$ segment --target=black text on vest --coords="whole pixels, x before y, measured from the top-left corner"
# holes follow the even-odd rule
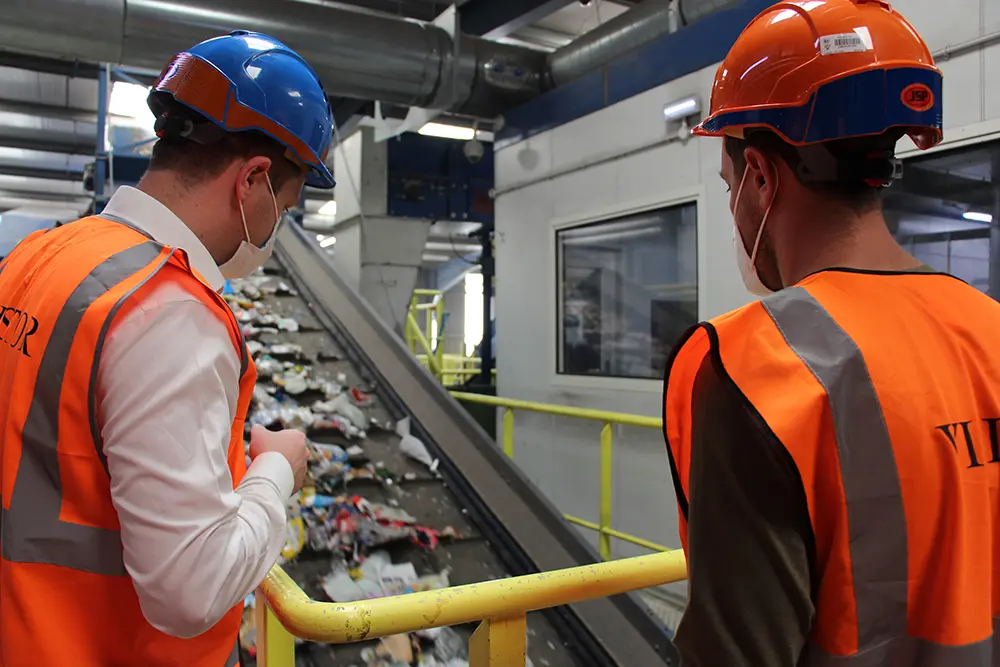
[[[13,307],[0,306],[0,329],[3,333],[0,339],[12,348],[18,350],[27,357],[31,356],[29,349],[29,339],[37,330],[40,322],[34,317]]]
[[[966,421],[936,426],[935,428],[946,436],[949,443],[959,455],[966,455],[970,468],[981,466],[985,463],[1000,464],[1000,435],[998,435],[998,424],[1000,418],[986,418],[976,421]],[[987,452],[977,449],[977,442],[989,441],[989,450],[987,459]]]

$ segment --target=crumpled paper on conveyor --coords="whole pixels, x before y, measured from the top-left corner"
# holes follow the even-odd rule
[[[370,460],[363,447],[349,442],[362,442],[369,430],[400,433],[402,451],[434,470],[437,466],[417,437],[410,435],[408,419],[396,424],[379,422],[365,413],[376,401],[371,388],[351,387],[343,372],[331,379],[318,374],[302,347],[289,340],[275,341],[275,335],[293,336],[307,328],[261,301],[264,297],[294,295],[296,291],[276,279],[259,275],[229,283],[233,293],[224,295],[240,323],[259,374],[246,427],[259,423],[269,428],[294,428],[305,431],[309,437],[309,469],[305,488],[288,502],[286,540],[278,562],[291,563],[306,551],[331,558],[330,572],[319,583],[326,594],[334,601],[358,600],[449,587],[448,570],[420,576],[412,562],[393,563],[382,547],[404,540],[425,549],[435,549],[440,539],[459,539],[458,533],[449,526],[439,530],[418,524],[413,516],[393,504],[397,478],[382,462]],[[465,641],[451,629],[443,629],[386,638],[370,651],[368,666],[468,667]],[[374,503],[357,494],[348,495],[347,487],[359,480],[375,483],[390,492],[389,504]],[[250,596],[240,633],[241,646],[253,656],[255,640]],[[337,350],[319,350],[316,362],[343,359]],[[330,435],[342,444],[319,442],[312,439]]]

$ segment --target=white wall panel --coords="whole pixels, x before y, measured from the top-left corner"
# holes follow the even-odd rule
[[[981,15],[982,3],[996,2],[993,0],[949,0],[945,2],[938,0],[894,0],[892,4],[894,8],[902,13],[924,38],[933,52],[946,46],[958,44],[979,36],[982,30]]]
[[[984,120],[1000,119],[1000,41],[977,54],[972,54],[969,58],[979,59],[982,75],[980,81],[972,80],[966,85],[980,90],[984,98]],[[1000,0],[983,0],[987,2],[994,2],[997,6],[997,15],[1000,20]],[[995,29],[1000,31],[1000,25]]]
[[[944,113],[945,129],[970,125],[984,120],[983,104],[985,92],[982,85],[983,71],[980,53],[973,53],[939,63],[939,66],[944,76]]]

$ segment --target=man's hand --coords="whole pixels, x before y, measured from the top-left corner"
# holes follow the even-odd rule
[[[288,429],[278,432],[271,431],[258,424],[252,427],[250,437],[250,449],[249,453],[251,461],[264,452],[277,452],[284,456],[292,468],[295,481],[294,492],[298,492],[303,485],[307,470],[308,454],[305,435],[302,431]]]

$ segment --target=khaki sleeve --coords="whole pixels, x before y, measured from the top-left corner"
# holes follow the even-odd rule
[[[809,636],[814,612],[811,565],[815,561],[813,538],[802,483],[790,456],[728,376],[707,356],[694,382],[691,462],[688,489],[688,529],[689,603],[674,640],[685,667],[795,667]]]

